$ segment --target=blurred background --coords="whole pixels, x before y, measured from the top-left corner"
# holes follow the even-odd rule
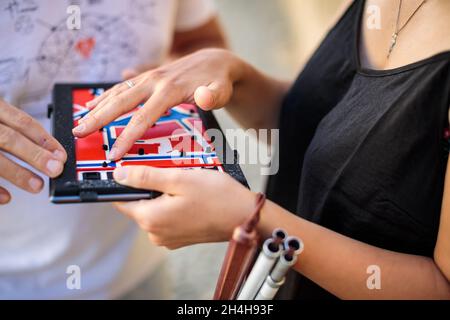
[[[344,0],[215,0],[218,11],[232,50],[251,63],[271,75],[285,79],[294,79],[327,32],[337,15],[338,11]],[[175,299],[211,299],[227,245],[226,243],[198,245],[174,251],[169,253],[169,266],[173,281],[172,288]],[[259,167],[254,165],[247,165],[242,167],[253,191],[263,191],[265,180],[259,173]],[[223,110],[216,114],[223,129],[238,127]]]

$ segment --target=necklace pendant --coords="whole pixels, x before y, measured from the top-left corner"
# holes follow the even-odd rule
[[[387,57],[389,58],[393,50],[396,45],[397,41],[398,33],[394,33],[392,36],[391,41],[391,43]]]

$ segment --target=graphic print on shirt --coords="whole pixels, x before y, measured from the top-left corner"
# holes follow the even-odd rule
[[[115,81],[119,80],[121,69],[139,64],[139,45],[142,41],[137,33],[137,25],[158,28],[161,18],[155,15],[158,10],[158,2],[154,0],[128,0],[126,10],[109,11],[106,0],[90,0],[68,1],[55,4],[55,9],[58,13],[56,23],[54,13],[50,17],[43,12],[44,5],[35,0],[0,0],[0,19],[4,19],[2,25],[11,27],[12,32],[19,37],[29,37],[38,42],[32,49],[19,55],[7,56],[0,54],[0,87],[0,96],[2,91],[21,83],[27,86],[26,94],[20,96],[19,104],[25,104],[37,101],[46,96],[55,82],[76,82]],[[81,7],[81,30],[68,30],[67,25],[67,19],[66,6],[75,4]],[[162,51],[155,38],[154,44],[148,50],[147,56],[149,60],[158,60]]]
[[[14,31],[20,34],[27,34],[32,32],[34,28],[34,22],[31,13],[37,12],[38,7],[38,3],[34,0],[7,0],[5,5],[2,9],[9,14],[10,18],[14,20]]]
[[[13,24],[14,30],[18,34],[22,35],[30,33],[34,30],[35,25],[31,14],[35,12],[38,8],[38,6],[35,0],[9,0],[5,1],[0,1],[0,14],[3,10],[5,17],[11,19]],[[24,73],[19,71],[26,69],[23,59],[15,56],[9,57],[0,57],[0,85],[10,83],[14,81],[20,80]]]
[[[95,77],[107,77],[108,67],[112,63],[119,64],[125,60],[129,61],[137,52],[136,44],[138,43],[136,36],[133,31],[121,18],[102,15],[87,15],[83,17],[81,30],[69,30],[66,25],[66,19],[62,20],[57,26],[51,28],[48,36],[42,43],[38,55],[35,60],[39,69],[39,73],[52,79],[60,74],[66,77],[79,77],[91,80],[95,72]]]

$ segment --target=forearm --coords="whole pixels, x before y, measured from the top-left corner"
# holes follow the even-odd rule
[[[173,43],[168,61],[173,61],[202,49],[209,48],[227,48],[228,46],[226,39],[218,18],[216,16],[200,27],[193,30],[182,32],[176,32],[174,36]]]
[[[450,285],[446,278],[441,273],[432,259],[423,257],[398,253],[371,246],[344,236],[295,216],[271,202],[267,202],[262,212],[262,219],[260,225],[260,233],[267,238],[275,227],[282,227],[291,235],[299,236],[305,244],[305,249],[294,269],[299,272],[327,290],[342,299],[450,299]],[[367,286],[367,279],[371,276],[367,272],[367,268],[372,265],[377,265],[381,271],[381,289],[370,290]]]
[[[240,61],[240,79],[234,85],[233,96],[231,101],[226,108],[231,115],[239,124],[245,128],[262,129],[272,129],[277,128],[279,112],[281,108],[282,101],[291,85],[290,81],[282,81],[271,77],[259,71],[248,63]]]
[[[168,58],[165,62],[169,62],[173,61],[202,49],[209,48],[219,48],[226,49],[227,46],[223,39],[203,39],[196,41],[181,47],[175,48],[177,49],[172,50]]]

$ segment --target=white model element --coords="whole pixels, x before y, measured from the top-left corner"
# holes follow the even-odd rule
[[[285,277],[289,269],[293,267],[296,264],[298,255],[303,251],[303,243],[300,239],[293,237],[288,237],[285,241],[285,246],[286,250],[282,254],[270,274],[266,278],[264,282],[256,296],[255,300],[272,300],[278,292],[279,288],[283,285],[285,281]]]
[[[282,252],[283,248],[282,244],[271,238],[265,241],[262,248],[262,251],[259,255],[239,295],[237,300],[254,300],[260,288]]]

